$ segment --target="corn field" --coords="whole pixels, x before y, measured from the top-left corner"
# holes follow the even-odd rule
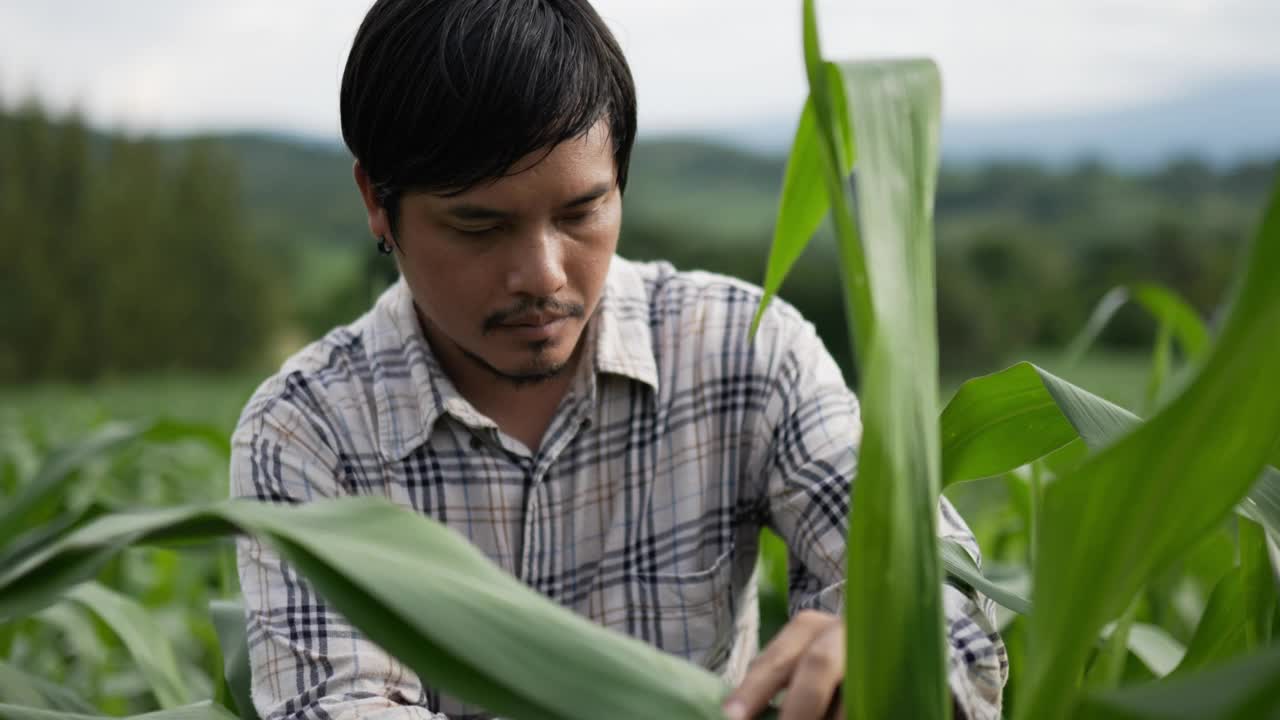
[[[935,295],[932,225],[941,111],[941,75],[930,60],[833,63],[822,57],[812,0],[804,2],[804,48],[809,91],[789,159],[764,283],[767,303],[824,219],[835,229],[851,344],[859,370],[864,430],[849,519],[845,704],[849,718],[944,718],[950,714],[940,590],[944,577],[996,600],[1012,666],[1005,711],[1012,718],[1280,718],[1280,646],[1275,639],[1280,562],[1280,190],[1274,191],[1240,263],[1227,311],[1212,329],[1175,295],[1154,285],[1119,288],[1103,300],[1063,362],[1078,361],[1119,306],[1132,302],[1148,312],[1159,327],[1140,416],[1029,362],[965,382],[944,408],[940,403]],[[51,720],[145,713],[153,719],[255,718],[230,537],[248,532],[272,546],[362,632],[442,690],[508,718],[718,718],[727,687],[711,673],[575,616],[498,569],[459,536],[428,519],[373,498],[330,500],[293,508],[224,501],[228,439],[217,428],[170,420],[124,424],[90,418],[73,423],[71,431],[9,424],[0,446],[0,720]],[[935,540],[934,513],[943,490],[961,499],[987,554],[981,569],[959,546]],[[762,598],[775,615],[786,586],[785,548],[766,537],[761,558]]]

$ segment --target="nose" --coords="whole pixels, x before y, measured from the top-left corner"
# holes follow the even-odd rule
[[[539,298],[554,296],[563,289],[566,283],[564,239],[554,227],[533,230],[513,245],[513,252],[508,264],[506,283],[508,292],[513,295],[523,295]]]

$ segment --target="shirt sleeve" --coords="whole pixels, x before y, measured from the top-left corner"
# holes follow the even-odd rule
[[[238,571],[246,607],[253,702],[262,720],[448,720],[431,710],[427,694],[414,673],[370,641],[327,606],[306,581],[269,548],[252,537],[237,539]],[[230,480],[232,497],[279,504],[293,504],[345,494],[339,482],[341,463],[330,443],[323,419],[303,398],[313,399],[298,376],[291,376],[279,396],[251,402],[232,438]]]
[[[847,387],[837,365],[812,328],[793,311],[785,308],[776,315],[774,326],[758,335],[775,346],[770,393],[757,434],[757,445],[766,449],[760,463],[767,524],[784,539],[789,549],[789,594],[791,615],[808,608],[839,614],[843,611],[849,503],[862,431],[857,399]],[[949,682],[956,703],[970,720],[999,719],[1008,666],[1005,648],[996,627],[992,601],[973,591],[966,592],[948,584],[943,587],[943,606],[950,649]],[[965,523],[946,498],[939,499],[938,535],[958,542],[980,563],[977,543]]]

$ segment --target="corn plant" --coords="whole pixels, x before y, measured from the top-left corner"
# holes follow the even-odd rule
[[[1212,339],[1143,291],[1167,329],[1157,336],[1155,386],[1143,419],[1027,362],[972,380],[939,412],[932,220],[941,96],[939,72],[929,60],[833,63],[822,58],[812,0],[803,3],[805,58],[809,90],[787,167],[765,285],[767,303],[823,219],[829,216],[836,233],[850,335],[860,375],[864,430],[849,520],[845,702],[849,718],[944,718],[949,712],[941,602],[943,578],[975,588],[1024,617],[1027,639],[1013,706],[1019,718],[1256,718],[1280,713],[1280,647],[1272,644],[1277,580],[1268,554],[1280,550],[1280,380],[1280,283],[1280,188],[1275,191],[1239,274],[1229,311]],[[199,703],[158,630],[124,597],[92,583],[125,549],[140,545],[185,546],[248,532],[273,547],[362,632],[443,691],[509,718],[718,718],[727,687],[713,674],[571,613],[507,575],[452,530],[381,500],[348,498],[286,508],[241,501],[129,511],[98,505],[58,506],[73,470],[91,456],[147,434],[175,431],[161,428],[109,428],[49,462],[0,515],[0,629],[63,606],[88,607],[123,638],[155,695],[155,720],[253,717],[237,606],[217,603],[212,610],[223,647],[211,675],[212,702]],[[944,487],[1000,476],[1027,478],[1030,593],[982,570],[962,549],[934,538],[934,512]],[[1214,588],[1188,644],[1158,658],[1160,637],[1138,619],[1134,600],[1170,563],[1226,523],[1238,529],[1238,551]],[[47,720],[91,717],[91,707],[23,670],[0,663],[0,718]],[[1153,683],[1125,684],[1122,664],[1130,650],[1157,667]],[[1169,343],[1176,336],[1191,362],[1177,383],[1167,383]]]

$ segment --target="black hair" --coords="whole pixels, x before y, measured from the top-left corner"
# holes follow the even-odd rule
[[[400,197],[408,190],[455,193],[504,175],[522,157],[580,136],[607,116],[620,190],[625,188],[630,155],[636,132],[635,87],[624,55],[604,22],[586,0],[376,0],[354,38],[339,93],[343,141],[371,178],[378,204],[386,209],[394,232],[397,225]]]

